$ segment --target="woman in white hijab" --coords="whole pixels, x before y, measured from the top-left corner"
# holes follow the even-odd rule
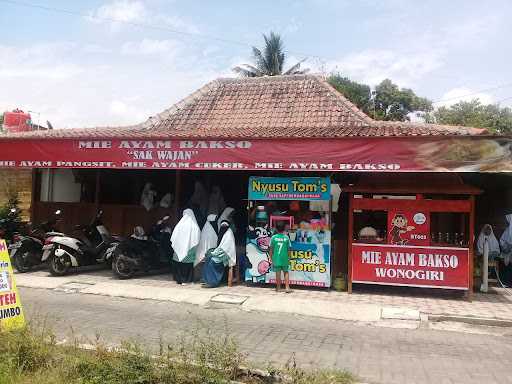
[[[196,253],[196,258],[194,263],[194,267],[195,266],[203,261],[205,257],[207,251],[213,248],[216,248],[218,242],[217,227],[216,218],[217,220],[217,215],[211,214],[207,216],[207,220],[201,232],[199,245],[198,245]]]
[[[178,284],[193,282],[193,266],[196,256],[196,250],[199,244],[201,232],[192,209],[185,209],[182,217],[174,229],[171,238],[172,245],[174,252],[173,259],[175,266],[175,279]]]
[[[208,287],[217,287],[222,281],[226,267],[232,267],[236,265],[236,251],[235,238],[233,232],[230,227],[230,223],[226,220],[221,222],[219,230],[219,241],[217,247],[207,252],[205,264],[203,270],[203,280]]]
[[[507,219],[508,226],[503,233],[500,238],[500,245],[505,265],[507,266],[512,258],[512,214],[505,215],[506,221]]]
[[[477,241],[477,251],[479,255],[484,255],[484,250],[485,244],[487,241],[489,252],[489,256],[494,257],[499,256],[500,252],[500,247],[498,241],[493,232],[492,226],[486,223],[482,228]]]
[[[154,206],[154,200],[157,194],[157,192],[153,190],[153,184],[149,182],[145,184],[145,185],[141,195],[141,200],[140,202],[143,207],[148,211],[150,211]]]

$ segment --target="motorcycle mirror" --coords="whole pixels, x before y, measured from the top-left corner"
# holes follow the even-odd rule
[[[61,210],[60,209],[56,211],[55,210],[55,215],[60,215],[61,214]]]

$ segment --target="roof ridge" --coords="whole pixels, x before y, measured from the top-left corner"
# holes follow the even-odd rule
[[[309,78],[314,77],[314,75],[308,74],[297,74],[293,75],[278,75],[270,76],[248,77],[221,77],[216,80],[225,83],[255,82],[280,81],[291,81],[304,80]]]

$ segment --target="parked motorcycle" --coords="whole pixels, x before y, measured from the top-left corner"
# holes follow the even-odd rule
[[[161,269],[169,266],[172,255],[171,236],[170,231],[165,230],[169,227],[169,216],[165,216],[154,225],[147,236],[146,236],[142,227],[136,227],[133,234],[127,239],[118,244],[113,251],[112,262],[112,270],[115,276],[121,279],[127,279],[133,277],[136,273],[141,271],[146,272],[157,269]]]
[[[102,219],[103,212],[100,209],[90,224],[76,226],[75,229],[83,232],[83,238],[81,239],[68,236],[55,236],[47,239],[43,248],[43,254],[42,261],[47,262],[50,273],[54,276],[62,276],[69,273],[70,269],[83,266],[101,264],[107,262],[107,255],[109,251],[115,249],[111,246],[120,241],[113,237],[103,224]]]
[[[22,273],[27,272],[35,266],[42,264],[43,248],[45,240],[50,237],[59,236],[64,237],[64,234],[55,230],[55,226],[61,215],[61,211],[57,210],[54,214],[54,217],[47,221],[41,223],[33,228],[29,234],[26,235],[14,234],[13,241],[9,247],[10,257],[13,265],[18,272]]]
[[[4,219],[0,219],[0,239],[4,239],[8,245],[12,242],[15,234],[20,231],[21,226],[21,222],[19,221],[18,212],[17,208],[11,208]]]

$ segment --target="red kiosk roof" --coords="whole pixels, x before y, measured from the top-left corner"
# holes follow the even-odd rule
[[[131,126],[72,129],[60,129],[49,131],[39,131],[16,134],[10,134],[0,137],[12,139],[31,138],[45,139],[64,138],[198,138],[330,138],[357,137],[468,136],[487,134],[487,130],[474,128],[405,122],[393,122],[375,121],[361,111],[331,86],[323,77],[310,75],[254,78],[227,78],[214,80],[173,106],[143,123]]]

